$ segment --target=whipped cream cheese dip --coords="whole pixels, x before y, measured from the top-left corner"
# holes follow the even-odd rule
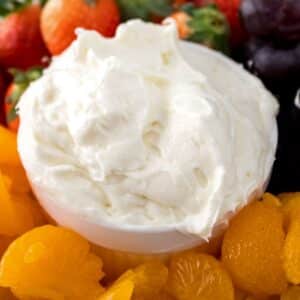
[[[64,53],[55,58],[42,77],[31,85],[20,101],[19,108],[21,122],[18,138],[18,146],[22,161],[35,191],[43,204],[42,195],[55,206],[65,208],[77,217],[95,224],[103,223],[126,229],[171,228],[205,239],[210,237],[216,224],[226,221],[228,214],[245,205],[254,191],[262,189],[268,178],[273,164],[277,141],[276,117],[278,110],[278,103],[259,81],[228,60],[228,68],[218,69],[218,56],[210,50],[206,60],[206,73],[197,66],[197,55],[193,56],[192,64],[183,57],[181,49],[187,48],[180,41],[174,24],[156,25],[134,20],[120,26],[114,39],[106,39],[94,31],[77,30],[78,38]],[[227,72],[242,72],[240,79],[227,81]],[[217,75],[209,77],[214,71]],[[243,86],[248,86],[246,92]]]

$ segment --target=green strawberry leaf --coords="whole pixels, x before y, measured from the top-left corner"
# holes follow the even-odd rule
[[[180,11],[183,11],[190,15],[192,15],[194,10],[197,9],[196,5],[193,3],[185,3],[187,4],[183,4],[180,8]]]
[[[43,6],[47,3],[48,0],[40,0],[40,5]]]
[[[91,6],[95,6],[97,1],[98,0],[84,0],[86,3],[87,4]]]
[[[28,5],[32,3],[32,0],[0,0],[0,16],[3,17],[4,17],[9,14],[22,9]]]
[[[152,15],[163,17],[168,16],[172,11],[172,0],[118,0],[123,20],[126,20],[134,18],[140,18],[144,20],[149,20]]]
[[[11,110],[10,110],[6,116],[6,120],[8,124],[9,123],[13,121],[17,118],[18,118],[18,108],[17,110],[16,106],[13,106]]]
[[[225,16],[219,11],[215,5],[209,5],[202,8],[197,8],[190,11],[191,18],[188,24],[191,29],[191,34],[188,39],[195,42],[201,43],[209,47],[220,51],[226,54],[229,54],[229,46],[230,28],[227,20]]]
[[[24,93],[30,84],[32,82],[40,78],[43,72],[43,68],[39,67],[36,67],[32,68],[27,71],[23,71],[16,69],[11,69],[9,70],[13,77],[13,89],[11,95],[6,99],[7,103],[11,104],[11,108],[6,118],[7,118],[7,122],[11,122],[18,117],[17,105],[21,97]]]

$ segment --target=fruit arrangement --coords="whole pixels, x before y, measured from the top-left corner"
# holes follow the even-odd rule
[[[0,155],[0,299],[44,299],[145,300],[153,298],[171,300],[219,300],[300,299],[300,193],[282,193],[277,196],[268,193],[241,210],[231,221],[225,233],[194,249],[183,252],[163,255],[141,255],[109,250],[93,245],[73,231],[55,225],[40,207],[31,190],[17,152],[16,135],[18,128],[17,103],[32,81],[38,79],[53,57],[65,50],[76,37],[74,30],[78,27],[95,30],[108,37],[113,36],[119,23],[134,18],[155,22],[164,22],[167,18],[175,20],[181,38],[208,46],[233,57],[258,76],[279,98],[282,108],[279,118],[280,137],[278,158],[269,190],[276,192],[300,190],[299,132],[300,128],[300,113],[293,101],[299,88],[300,64],[300,2],[296,0],[283,1],[255,0],[52,0],[45,1],[16,0],[0,1],[0,98],[1,102]],[[298,138],[290,139],[291,134]]]
[[[41,209],[32,194],[16,150],[16,134],[0,126],[0,142],[6,152],[0,157],[0,206],[1,210],[0,229],[0,294],[3,300],[18,299],[94,299],[98,300],[109,299],[150,299],[154,297],[161,299],[185,300],[198,299],[297,299],[300,295],[298,284],[300,284],[300,253],[299,249],[300,223],[300,193],[285,193],[276,197],[268,193],[245,207],[232,219],[228,228],[224,234],[196,248],[178,253],[162,255],[141,255],[109,250],[93,245],[73,231],[54,225]]]

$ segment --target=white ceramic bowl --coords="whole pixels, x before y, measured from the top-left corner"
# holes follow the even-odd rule
[[[168,226],[149,229],[144,229],[133,227],[126,227],[125,229],[120,226],[108,224],[104,222],[99,222],[96,224],[86,219],[82,219],[75,214],[65,208],[56,206],[51,199],[51,195],[46,194],[34,184],[31,185],[40,203],[51,217],[60,225],[71,228],[79,233],[93,243],[107,248],[129,252],[155,254],[178,251],[194,247],[204,242],[203,240],[196,236],[192,235],[188,235],[178,231],[174,227]],[[215,89],[222,93],[226,90],[229,97],[240,97],[242,102],[242,97],[254,97],[253,85],[257,91],[264,89],[260,81],[246,71],[240,66],[224,56],[214,51],[208,49],[202,46],[186,42],[182,42],[181,47],[184,57],[197,69],[201,70],[213,82]],[[236,212],[230,212],[224,218],[214,229],[214,235],[225,229],[228,219]],[[248,201],[263,193],[267,179],[253,192]],[[274,143],[277,143],[277,127],[274,125]],[[241,82],[238,86],[236,82]],[[257,97],[259,97],[259,91],[257,93]],[[27,174],[30,180],[30,174]],[[206,64],[209,59],[210,63]]]

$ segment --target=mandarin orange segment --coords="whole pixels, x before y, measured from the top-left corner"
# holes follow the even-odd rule
[[[214,256],[218,256],[220,254],[222,245],[223,237],[225,235],[218,235],[207,242],[199,246],[197,249],[200,252],[209,254]]]
[[[282,253],[285,236],[283,229],[283,215],[279,208],[256,201],[242,209],[232,220],[225,234],[222,249],[222,260],[230,273],[235,284],[240,288],[253,294],[264,294],[268,295],[275,294],[279,294],[286,288],[287,283],[282,264]]]
[[[1,236],[0,237],[0,260],[2,256],[8,247],[13,241],[14,239],[13,237]],[[1,300],[1,296],[0,298]]]
[[[17,211],[21,206],[21,209],[27,210],[30,217],[32,219],[33,227],[29,228],[30,229],[46,224],[47,222],[45,214],[43,210],[37,201],[34,197],[33,194],[25,194],[23,195],[14,195],[13,194],[12,199],[16,205],[16,207]]]
[[[249,295],[243,300],[278,300],[280,299],[280,295],[267,296],[263,295]]]
[[[280,200],[280,199],[273,195],[269,193],[265,193],[262,197],[262,201],[264,204],[273,206],[277,207],[281,207],[282,205],[281,201]]]
[[[10,199],[9,189],[11,185],[11,180],[0,173],[0,215],[1,213],[0,222],[0,234],[4,234],[3,233],[4,228],[8,220],[11,224],[12,222],[8,219],[12,217],[13,217],[13,210],[12,206],[13,206]]]
[[[119,277],[114,283],[114,284],[122,281],[126,279],[130,279],[130,280],[134,281],[135,277],[135,272],[132,270],[130,269],[128,270]]]
[[[160,293],[156,299],[161,300],[176,300],[175,298],[168,293],[163,291],[163,292]]]
[[[17,299],[12,293],[9,289],[5,288],[1,288],[0,286],[0,299],[3,300],[17,300]]]
[[[160,262],[154,262],[149,262],[137,267],[134,271],[135,276],[134,279],[135,286],[134,290],[133,299],[152,299],[160,293],[165,285],[167,281],[168,277],[168,268]]]
[[[111,282],[115,280],[124,273],[127,269],[132,269],[144,263],[152,261],[162,262],[166,262],[168,258],[168,255],[154,255],[136,254],[119,251],[112,250],[101,247],[96,246],[92,246],[93,248],[93,252],[101,258],[103,262],[103,270],[106,275],[104,279],[107,282]]]
[[[119,281],[111,286],[105,293],[98,298],[98,300],[128,300],[132,299],[132,296],[134,287],[134,283],[132,280],[128,279],[123,279],[125,280]]]
[[[299,200],[300,196],[300,192],[294,192],[292,193],[282,193],[278,195],[278,198],[284,203],[288,202],[291,199],[298,198]]]
[[[153,297],[157,297],[162,292],[164,287],[166,284],[168,277],[168,269],[165,265],[160,262],[153,261],[141,265],[136,268],[132,270],[128,270],[117,279],[115,283],[116,284],[125,280],[132,280],[134,283],[134,290],[132,299],[140,300],[153,299]]]
[[[218,299],[227,300],[234,300],[234,288],[230,277],[219,261],[218,261],[213,257],[206,254],[190,252],[175,256],[172,258],[169,269],[169,277],[167,287],[168,292],[174,296],[178,300],[214,300]]]
[[[288,228],[289,225],[293,219],[295,219],[300,218],[300,193],[286,193],[288,194],[283,194],[281,195],[283,203],[283,210],[285,221],[286,228]]]
[[[103,276],[101,259],[91,253],[90,245],[87,241],[77,234],[70,230],[60,227],[48,225],[31,230],[15,240],[8,248],[1,261],[0,268],[0,286],[10,288],[18,297],[26,299],[32,298],[53,300],[60,299],[69,300],[96,299],[102,294],[103,289],[98,282]]]
[[[263,297],[265,296],[261,297],[250,296],[252,295],[248,296],[245,296],[247,297],[243,299],[246,300],[269,300],[269,297]]]
[[[0,174],[0,235],[14,236],[25,232],[33,227],[33,223],[32,219],[29,214],[27,209],[18,204],[14,203],[8,190],[10,186],[9,182],[11,181]]]
[[[10,191],[11,193],[20,194],[29,193],[31,192],[31,188],[29,184],[24,170],[22,166],[6,165],[2,165],[1,164],[0,169],[3,175],[10,179],[11,183],[10,187]]]
[[[300,284],[300,218],[292,220],[290,225],[284,245],[284,253],[283,257],[284,263],[284,268],[288,279],[291,283],[296,284]]]
[[[0,125],[0,150],[1,148],[0,164],[16,165],[20,165],[20,161],[19,156],[17,150],[17,139],[16,134],[11,131]]]
[[[11,182],[10,178],[7,178],[0,173],[0,235],[10,236],[14,236],[22,234],[27,231],[37,226],[45,223],[43,215],[41,210],[38,205],[32,197],[28,194],[14,194],[9,192],[11,186]]]
[[[291,286],[281,295],[280,300],[300,300],[300,286]]]
[[[235,295],[234,299],[237,300],[246,300],[247,296],[247,293],[238,289],[235,289]]]

